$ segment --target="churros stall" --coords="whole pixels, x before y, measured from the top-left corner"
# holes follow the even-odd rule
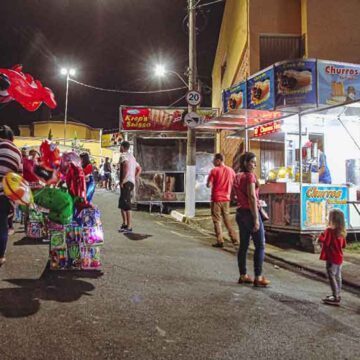
[[[135,203],[172,202],[185,202],[185,187],[186,153],[187,140],[186,135],[187,128],[183,121],[187,109],[183,108],[148,107],[141,106],[137,107],[127,106],[120,106],[120,128],[133,146],[132,150],[142,168],[142,172],[138,183],[135,189]],[[212,161],[215,148],[215,138],[213,133],[203,132],[196,139],[196,202],[210,202],[210,192],[206,186],[207,176],[212,167]],[[213,109],[199,109],[199,113],[205,121],[217,116],[218,112]]]
[[[265,224],[268,231],[300,234],[311,239],[326,227],[329,211],[333,208],[340,208],[344,213],[348,232],[360,233],[360,217],[357,206],[360,199],[360,101],[355,100],[360,98],[360,65],[307,59],[279,63],[249,78],[243,88],[241,97],[246,99],[242,106],[237,107],[236,100],[231,89],[224,92],[224,114],[199,127],[204,130],[230,130],[229,137],[243,139],[247,150],[257,154],[258,174],[262,183],[260,190],[261,198],[266,204],[271,219]]]

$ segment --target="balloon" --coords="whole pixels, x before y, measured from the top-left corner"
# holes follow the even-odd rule
[[[41,156],[40,166],[46,169],[51,171],[59,168],[61,162],[61,158],[60,151],[56,144],[52,143],[47,139],[45,140],[44,140],[40,146],[40,150]]]
[[[38,182],[39,180],[39,178],[34,172],[35,163],[34,160],[26,158],[23,158],[23,175],[24,179],[30,183],[33,182]]]
[[[31,190],[27,181],[20,175],[13,172],[8,172],[3,179],[3,187],[5,195],[11,200],[19,204],[28,206],[33,204],[33,196]]]
[[[91,202],[95,191],[96,185],[94,178],[91,174],[86,182],[86,198],[88,202]]]
[[[80,198],[82,202],[87,203],[86,196],[86,188],[85,177],[84,172],[81,166],[77,166],[72,163],[70,163],[66,176],[66,182],[68,190],[71,195],[76,198]]]
[[[44,168],[38,165],[34,167],[34,174],[44,182],[49,185],[54,184],[56,184],[59,180],[59,173],[57,170],[51,171]]]
[[[29,74],[22,73],[22,65],[15,65],[13,68],[9,69],[0,68],[0,103],[10,102],[10,101],[14,100],[21,104],[22,107],[29,111],[36,111],[40,106],[44,102],[49,108],[54,109],[57,105],[53,92],[49,88],[43,87],[42,83],[38,80],[36,80]]]
[[[77,153],[73,152],[64,152],[61,157],[60,170],[62,174],[66,174],[69,168],[69,166],[71,163],[75,165],[77,167],[81,167],[81,159],[79,155]]]
[[[39,206],[49,210],[48,219],[56,223],[64,225],[72,223],[73,213],[73,200],[69,193],[61,189],[55,188],[45,187],[37,192],[34,197],[35,204]]]

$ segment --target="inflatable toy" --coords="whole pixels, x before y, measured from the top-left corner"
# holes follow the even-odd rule
[[[15,65],[13,68],[9,69],[0,68],[0,103],[5,103],[13,100],[18,102],[22,107],[29,111],[36,111],[40,106],[44,102],[49,108],[54,109],[57,105],[54,95],[51,89],[44,87],[40,81],[35,79],[29,74],[24,74],[22,71],[22,65]]]
[[[73,152],[64,152],[61,157],[60,170],[62,174],[66,175],[68,170],[71,163],[75,165],[77,167],[81,167],[81,161],[80,157],[77,153]]]
[[[47,139],[45,140],[44,140],[40,146],[40,152],[41,156],[40,165],[44,168],[51,171],[59,168],[61,162],[61,158],[60,151],[57,145]]]
[[[29,185],[27,181],[20,175],[13,172],[9,172],[3,179],[3,187],[5,195],[11,200],[18,204],[23,205],[29,206],[33,204],[33,198],[31,190]]]
[[[60,224],[64,225],[72,223],[73,213],[73,200],[69,193],[62,189],[46,187],[37,192],[34,197],[35,204],[41,207],[49,210],[48,217],[50,221]]]

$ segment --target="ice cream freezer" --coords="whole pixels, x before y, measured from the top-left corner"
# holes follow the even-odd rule
[[[353,203],[357,201],[357,196],[358,188],[353,186],[329,184],[313,184],[290,182],[266,183],[260,187],[260,197],[267,205],[267,210],[271,219],[265,223],[267,230],[281,231],[299,233],[317,233],[323,230],[328,218],[329,211],[334,208],[338,208],[342,210],[344,214],[348,232],[360,232],[360,217]]]

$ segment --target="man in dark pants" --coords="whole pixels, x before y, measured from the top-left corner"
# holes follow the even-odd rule
[[[5,125],[6,126],[0,126],[0,267],[5,263],[5,254],[8,237],[8,219],[9,215],[12,210],[12,205],[9,200],[4,194],[2,181],[7,173],[11,172],[22,173],[22,160],[21,153],[13,143],[14,136],[11,128]]]
[[[121,193],[118,206],[121,210],[122,220],[122,224],[119,230],[119,232],[127,233],[132,232],[131,217],[131,202],[132,192],[135,186],[136,180],[139,176],[141,172],[141,167],[137,162],[135,158],[130,152],[130,143],[126,141],[121,142],[120,150],[121,154],[119,164],[120,162],[120,181]]]

